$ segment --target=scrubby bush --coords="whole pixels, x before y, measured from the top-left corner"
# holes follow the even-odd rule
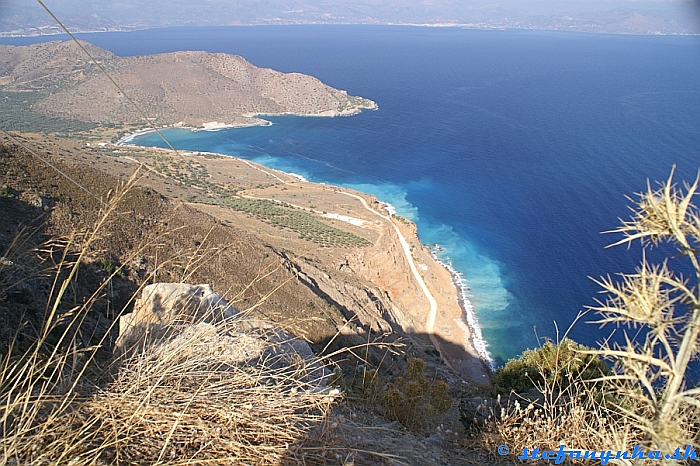
[[[416,431],[423,431],[439,423],[442,417],[453,405],[453,399],[449,392],[449,385],[442,380],[430,380],[424,376],[425,361],[419,358],[409,358],[403,375],[388,379],[380,375],[377,370],[369,368],[363,363],[359,364],[348,374],[337,367],[329,379],[329,385],[340,388],[348,402],[374,407],[389,420],[397,421],[407,428]]]
[[[103,259],[101,262],[101,267],[103,271],[110,275],[114,272],[115,268],[115,266],[111,260],[112,259]]]
[[[545,383],[550,387],[557,389],[565,388],[574,381],[595,379],[611,373],[610,368],[596,355],[589,353],[592,349],[568,339],[564,339],[558,344],[548,341],[539,348],[527,350],[518,358],[509,360],[506,365],[496,370],[491,382],[493,394],[507,394],[513,391],[517,393],[525,392],[534,387],[540,387]]]
[[[394,381],[388,384],[381,394],[381,402],[386,409],[389,417],[398,421],[405,426],[411,429],[422,429],[430,426],[437,422],[440,416],[449,410],[452,405],[453,399],[449,394],[449,388],[446,382],[439,380],[431,381],[424,377],[425,361],[418,358],[412,358],[408,361],[404,376],[397,377]]]

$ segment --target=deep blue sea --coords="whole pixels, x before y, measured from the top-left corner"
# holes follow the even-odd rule
[[[599,290],[589,277],[632,271],[640,258],[639,247],[603,249],[619,237],[599,233],[616,227],[629,213],[625,196],[644,190],[647,181],[667,178],[674,163],[678,180],[692,180],[700,167],[700,37],[618,36],[547,32],[495,31],[387,26],[260,26],[220,28],[174,28],[80,36],[121,56],[183,50],[202,50],[240,54],[257,66],[312,74],[331,86],[377,101],[380,109],[345,118],[274,117],[272,126],[205,132],[172,129],[164,132],[177,148],[232,154],[317,181],[358,188],[395,205],[399,214],[416,221],[422,243],[442,245],[441,258],[462,273],[492,358],[499,363],[538,343],[536,336],[556,338],[555,320],[562,334],[584,306],[594,305]],[[584,322],[595,318],[589,314],[570,331],[573,338],[592,345],[608,333]],[[155,135],[138,138],[138,144],[163,146]],[[2,39],[3,43],[24,43],[38,39]]]

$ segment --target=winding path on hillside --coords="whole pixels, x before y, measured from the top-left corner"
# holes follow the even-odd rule
[[[359,200],[368,211],[380,217],[391,225],[396,233],[412,272],[421,289],[428,300],[430,305],[429,313],[426,322],[426,331],[432,344],[439,353],[441,358],[450,369],[455,370],[442,350],[439,342],[435,335],[434,328],[437,315],[438,304],[419,272],[411,253],[410,247],[404,236],[398,227],[389,216],[383,214],[370,207],[364,198],[358,195],[342,191],[336,191],[336,192]],[[290,183],[271,172],[242,159],[238,159],[252,167],[274,178],[284,184]]]
[[[382,214],[369,206],[364,198],[358,195],[342,191],[337,192],[357,199],[358,199],[367,210],[382,218],[391,224],[397,235],[412,272],[415,278],[430,304],[430,309],[426,324],[426,332],[435,348],[440,353],[441,358],[450,369],[454,369],[443,352],[437,339],[434,332],[434,327],[437,315],[438,306],[436,301],[419,272],[412,257],[410,247],[408,243],[398,227],[388,216]]]

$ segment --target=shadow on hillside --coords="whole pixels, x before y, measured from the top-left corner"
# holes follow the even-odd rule
[[[18,334],[21,340],[14,340],[14,350],[21,350],[35,341],[44,321],[47,304],[51,302],[53,282],[61,283],[67,271],[56,277],[56,264],[61,261],[60,237],[90,226],[99,211],[97,201],[25,154],[3,152],[0,167],[5,167],[3,182],[23,192],[7,190],[0,193],[0,255],[6,260],[0,268],[0,341],[2,353]],[[150,190],[134,189],[126,199],[124,210],[143,222],[134,220],[134,224],[120,220],[107,224],[104,242],[96,247],[91,259],[81,262],[80,270],[61,305],[63,311],[81,305],[109,276],[108,270],[116,266],[120,257],[125,257],[140,244],[140,228],[178,230],[173,241],[176,251],[197,251],[194,239],[209,238],[216,244],[229,244],[234,232],[197,213],[181,208],[180,217],[163,215],[166,204],[159,196],[152,196]],[[426,360],[425,379],[468,379],[480,382],[486,380],[487,368],[478,358],[443,340],[439,340],[439,347],[451,357],[461,374],[451,374],[426,335],[410,335],[399,338],[396,332],[387,336],[370,333],[360,327],[360,335],[344,336],[332,341],[328,337],[314,344],[317,353],[328,345],[326,352],[341,351],[337,358],[348,371],[356,371],[361,364],[369,368],[381,367],[383,380],[389,381],[403,373],[409,358],[416,357]],[[215,289],[231,289],[234,282],[249,283],[255,279],[262,257],[276,264],[272,251],[237,233],[236,240],[242,243],[221,256],[220,262],[203,260],[201,275],[187,278],[196,283],[211,282]],[[135,266],[129,262],[127,267],[134,268],[132,275],[111,277],[109,288],[91,306],[89,315],[76,331],[79,338],[68,337],[86,348],[98,343],[111,323],[136,290]],[[338,450],[329,449],[323,433],[331,420],[320,417],[311,433],[290,445],[287,462],[297,464],[315,464],[311,459],[300,457],[304,450],[294,446],[317,446],[326,456],[316,464],[345,464],[343,453],[357,447],[349,436],[338,441]],[[290,287],[277,291],[272,309],[290,299],[289,310],[309,309],[303,307],[312,297],[307,289]],[[62,167],[87,183],[95,193],[115,184],[115,180],[85,168]],[[261,297],[287,278],[281,270],[256,290]],[[373,414],[364,421],[369,426],[387,424],[392,420]],[[383,464],[376,455],[367,454],[365,462],[358,458],[354,464]],[[182,276],[167,271],[158,276],[159,281],[178,281]],[[108,338],[98,359],[110,357],[112,340]],[[36,254],[48,240],[55,245],[50,253]],[[240,269],[253,271],[233,275],[230,263],[237,263]],[[391,454],[406,456],[397,442]],[[149,251],[139,255],[147,265],[151,264]],[[343,353],[342,348],[357,346],[353,353]],[[385,450],[378,442],[377,446],[365,445],[367,449]],[[364,404],[372,413],[374,401],[368,400]],[[160,261],[164,260],[163,253],[156,249]],[[170,267],[177,272],[179,262]],[[392,344],[403,344],[392,351]],[[254,302],[256,295],[251,293],[250,300]],[[75,254],[67,259],[76,260]]]
[[[20,354],[36,342],[45,325],[47,311],[55,302],[58,287],[68,276],[73,263],[78,257],[76,251],[66,252],[66,239],[55,233],[50,217],[56,199],[16,192],[7,187],[0,198],[0,216],[2,223],[0,230],[0,308],[0,354],[5,354],[11,347],[13,354]],[[79,272],[65,292],[58,306],[59,316],[90,301],[89,311],[78,326],[72,325],[71,333],[78,332],[82,335],[77,341],[85,348],[102,344],[103,338],[107,336],[107,346],[111,345],[116,329],[110,325],[119,310],[126,306],[137,285],[126,278],[113,277],[107,290],[94,298],[94,293],[110,274],[105,269],[105,264],[84,258],[81,262]],[[67,330],[64,323],[54,325],[46,342],[50,345],[60,340],[71,341],[60,337]],[[111,350],[105,347],[98,351],[98,358],[105,361],[111,357]]]
[[[448,438],[434,429],[441,423],[449,425],[447,419],[437,414],[427,426],[406,428],[388,413],[384,404],[387,384],[395,383],[398,377],[407,377],[407,363],[412,358],[420,358],[426,362],[423,376],[432,386],[441,379],[449,383],[454,408],[458,406],[462,396],[479,391],[488,383],[490,374],[489,365],[477,357],[466,353],[463,349],[440,338],[436,338],[442,350],[452,356],[451,360],[458,373],[448,368],[426,334],[411,334],[399,339],[373,334],[339,338],[330,346],[337,350],[349,346],[366,345],[346,354],[341,353],[335,358],[343,369],[343,380],[332,385],[342,387],[341,396],[348,402],[333,408],[332,412],[295,445],[291,446],[283,464],[343,464],[366,465],[403,464],[455,464],[459,465],[484,464],[459,457],[460,447],[453,437]],[[364,393],[359,379],[367,369],[379,369],[378,384]],[[391,351],[392,342],[403,344],[401,350]],[[354,421],[347,421],[348,413],[356,417]],[[423,457],[426,451],[431,451],[430,458]],[[309,450],[313,455],[304,456]],[[451,422],[456,418],[452,413]]]
[[[331,338],[326,338],[312,345],[315,352],[321,352],[325,347],[325,354],[340,352],[340,359],[343,359],[343,348],[354,347],[360,347],[352,352],[359,357],[349,357],[353,361],[364,359],[372,366],[381,368],[385,370],[397,365],[401,369],[400,359],[405,360],[409,357],[418,357],[427,361],[429,367],[442,367],[443,372],[454,368],[454,374],[465,380],[475,384],[488,383],[491,371],[487,362],[481,359],[476,355],[468,353],[465,349],[438,336],[434,336],[444,354],[438,353],[428,334],[407,334],[402,338],[398,332],[390,334],[382,334],[374,332],[370,332],[365,328],[360,328],[361,335],[343,335]],[[402,345],[400,350],[390,351],[391,345]],[[442,356],[447,356],[451,367],[444,363]],[[396,352],[405,353],[401,355]]]
[[[0,265],[0,316],[2,320],[0,335],[0,354],[5,354],[11,342],[20,347],[25,347],[31,343],[32,339],[37,337],[32,331],[42,319],[49,285],[47,273],[42,273],[41,261],[36,257],[36,251],[40,244],[47,239],[46,231],[48,215],[41,208],[12,197],[17,194],[5,187],[3,195],[0,199],[0,215],[2,219],[0,230],[0,257],[3,261]]]

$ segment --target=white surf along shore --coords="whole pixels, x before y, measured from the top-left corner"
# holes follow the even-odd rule
[[[495,371],[497,367],[488,350],[488,345],[484,338],[472,303],[468,297],[469,287],[462,272],[456,270],[453,266],[451,262],[446,262],[440,259],[437,253],[443,250],[437,243],[430,248],[433,258],[450,272],[455,286],[459,291],[458,298],[459,304],[463,311],[463,319],[455,319],[455,322],[465,335],[468,335],[473,347],[481,359],[486,362],[491,370]]]
[[[358,106],[340,111],[334,110],[327,110],[317,113],[304,114],[291,112],[273,113],[254,113],[240,115],[248,121],[243,122],[231,123],[215,121],[206,122],[199,126],[188,126],[183,121],[170,125],[166,125],[156,128],[148,128],[132,133],[128,133],[121,137],[116,143],[118,145],[128,145],[137,137],[150,133],[157,132],[162,129],[175,128],[188,129],[194,132],[201,131],[217,131],[225,129],[236,128],[259,126],[268,126],[273,125],[273,123],[260,117],[271,116],[291,116],[327,118],[352,116],[360,113],[364,110],[378,110],[379,108],[375,101],[368,99],[363,99],[363,101],[368,102],[367,106]]]
[[[454,323],[463,334],[463,339],[467,345],[475,350],[476,354],[492,371],[496,369],[496,365],[488,350],[488,345],[484,338],[472,303],[468,297],[469,288],[462,273],[454,268],[451,262],[446,262],[438,257],[438,253],[444,250],[437,244],[430,248],[431,254],[435,261],[447,269],[458,292],[457,298],[463,314],[461,318],[455,318]],[[157,132],[153,127],[141,131],[126,135],[114,144],[121,146],[131,145],[140,147],[144,147],[134,143],[135,139],[143,135]],[[229,125],[213,122],[202,128],[187,128],[180,126],[168,126],[158,129],[165,129],[171,127],[177,127],[194,131],[200,131],[204,130],[213,131],[251,125]],[[309,182],[306,178],[298,174],[274,169],[263,165],[266,170],[283,174],[304,182]],[[190,154],[209,154],[232,158],[250,164],[251,162],[226,154],[204,151],[191,151]],[[385,211],[390,217],[398,215],[396,208],[391,204],[378,199],[382,204]],[[359,226],[358,223],[363,221],[358,219],[342,218],[328,214],[323,217],[338,219]],[[268,122],[267,126],[273,123]]]
[[[171,125],[166,125],[156,128],[145,128],[141,130],[123,135],[115,144],[118,145],[131,145],[136,138],[149,134],[172,128],[184,129],[188,129],[193,132],[206,131],[218,131],[226,129],[260,126],[271,126],[273,123],[269,121],[261,119],[255,119],[258,120],[248,123],[231,124],[214,121],[203,123],[201,127],[185,126],[182,122]]]

